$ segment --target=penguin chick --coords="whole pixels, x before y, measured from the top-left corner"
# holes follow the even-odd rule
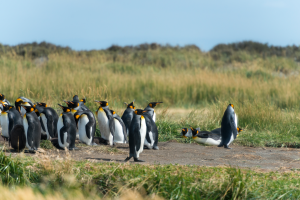
[[[231,149],[228,147],[236,138],[238,133],[237,126],[237,117],[235,112],[234,111],[234,105],[230,103],[224,113],[221,124],[221,136],[222,136],[220,144],[218,147],[223,147],[224,145],[224,148]]]
[[[95,99],[95,102],[99,103],[99,107],[97,111],[96,110],[96,114],[98,121],[98,123],[101,134],[101,138],[102,138],[107,141],[108,141],[109,145],[111,145],[111,147],[114,143],[114,136],[115,126],[114,119],[111,112],[110,113],[108,102],[106,101],[96,101]]]
[[[110,109],[110,113],[111,111],[115,126],[114,131],[114,142],[117,143],[127,143],[127,138],[126,127],[123,121],[120,117],[121,116],[117,115],[115,111],[111,110]]]
[[[134,113],[135,110],[134,101],[132,102],[129,104],[128,104],[125,102],[123,103],[127,105],[127,107],[123,114],[121,118],[123,121],[126,127],[126,131],[127,135],[129,134],[129,130],[130,126]]]
[[[34,111],[35,109],[31,106],[22,106],[26,112],[23,117],[23,124],[25,132],[26,140],[26,147],[30,150],[36,150],[38,149],[40,145],[41,133],[41,125],[35,112]]]
[[[150,102],[146,108],[143,110],[147,110],[147,112],[148,110],[147,115],[151,116],[151,117],[155,123],[156,119],[156,114],[154,108],[159,104],[164,102]]]
[[[133,156],[135,162],[145,162],[141,160],[139,160],[139,154],[143,151],[145,136],[146,138],[146,132],[147,126],[146,128],[146,123],[145,119],[143,115],[146,111],[141,109],[137,109],[133,112],[135,113],[132,120],[129,131],[129,147],[130,151],[129,153],[129,157],[126,158],[125,161],[129,161]]]

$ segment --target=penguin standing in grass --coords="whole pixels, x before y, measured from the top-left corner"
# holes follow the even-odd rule
[[[96,102],[100,104],[100,105],[97,111],[96,110],[96,114],[98,121],[98,123],[101,134],[101,138],[102,138],[107,141],[108,141],[109,145],[111,145],[111,147],[114,143],[114,130],[115,128],[114,119],[111,112],[110,113],[108,102],[106,101],[94,101]]]
[[[129,130],[130,126],[134,113],[135,110],[134,101],[129,104],[125,103],[125,102],[123,103],[127,105],[127,107],[123,114],[121,118],[123,121],[126,127],[126,131],[127,135],[129,134]]]
[[[63,112],[59,117],[57,125],[58,139],[58,141],[59,147],[63,149],[68,148],[71,150],[78,149],[75,147],[76,131],[76,124],[74,116],[72,113],[70,108],[69,107],[65,107],[59,104],[58,104],[63,110]]]
[[[154,108],[159,104],[164,102],[150,102],[146,108],[143,110],[147,110],[147,112],[148,110],[147,115],[150,115],[154,122],[156,121],[156,114]]]
[[[41,125],[36,114],[34,110],[36,110],[31,106],[22,106],[25,110],[26,112],[23,117],[23,124],[25,132],[26,140],[26,147],[30,150],[34,150],[34,151],[38,149],[40,145],[41,135]]]
[[[10,145],[16,150],[19,151],[25,148],[26,142],[26,138],[23,125],[23,120],[20,114],[15,108],[14,106],[4,104],[4,106],[1,101],[1,105],[3,105],[3,113],[6,118],[2,127],[6,134],[4,132],[4,134],[9,141]]]
[[[146,135],[146,129],[147,129],[146,125],[146,121],[144,117],[145,112],[148,112],[146,111],[141,109],[137,109],[133,112],[135,113],[132,120],[129,131],[129,147],[130,151],[129,153],[129,157],[126,158],[125,161],[129,161],[133,156],[135,162],[144,162],[143,160],[139,160],[139,154],[142,153],[144,146],[144,142]]]
[[[94,145],[93,143],[94,135],[95,137],[96,126],[96,122],[93,113],[89,110],[85,110],[83,111],[77,111],[74,115],[77,127],[79,140],[84,143],[88,145]]]
[[[218,147],[223,147],[224,145],[224,148],[231,149],[227,146],[235,140],[238,134],[237,123],[237,117],[234,111],[234,106],[233,104],[229,104],[225,112],[224,113],[221,124],[221,136],[222,136],[220,144],[219,143]]]
[[[25,108],[21,107],[24,106],[29,106],[33,107],[34,105],[30,100],[24,97],[19,97],[15,102],[15,106],[17,110],[18,110],[22,117],[23,117],[26,112]]]
[[[114,131],[114,142],[117,143],[127,143],[127,138],[126,127],[123,121],[120,117],[121,116],[117,115],[115,111],[111,110],[109,111],[111,111],[115,126]]]
[[[47,138],[46,139],[48,140],[57,136],[57,128],[58,116],[56,112],[53,108],[49,107],[48,107],[46,103],[41,103],[37,102],[36,106],[35,104],[34,106],[40,118],[41,126],[43,131],[41,132],[44,132]]]

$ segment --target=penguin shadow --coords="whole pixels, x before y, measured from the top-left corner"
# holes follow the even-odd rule
[[[93,158],[89,157],[85,159],[88,160],[96,160],[110,162],[126,162],[124,161],[125,159],[124,160],[114,159],[100,158]]]

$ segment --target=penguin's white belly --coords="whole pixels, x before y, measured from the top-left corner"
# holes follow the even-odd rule
[[[50,138],[50,136],[47,125],[47,120],[46,116],[42,113],[41,112],[40,116],[42,119],[43,124],[45,129],[45,134],[47,134],[47,140],[51,139]]]
[[[117,119],[114,119],[115,127],[114,138],[114,142],[117,143],[124,143],[124,139],[123,128],[120,123]]]
[[[64,126],[62,116],[60,116],[58,120],[57,126],[58,138],[58,142],[60,147],[63,148],[67,147],[70,145],[67,142],[67,132],[64,132],[63,139],[65,141],[61,141],[60,131],[62,127],[63,128]]]
[[[156,114],[154,110],[153,119],[154,123],[156,120]]]
[[[215,140],[211,138],[202,138],[196,137],[198,138],[194,139],[197,143],[199,143],[207,145],[214,145],[218,146],[221,142],[221,139],[217,140]]]
[[[30,151],[31,149],[31,148],[28,143],[28,138],[27,140],[28,136],[27,138],[28,130],[28,122],[26,116],[26,114],[23,118],[23,123],[26,139],[26,146]]]
[[[235,115],[235,121],[236,129],[238,126],[238,121],[236,113]]]
[[[4,113],[2,114],[1,115],[1,120],[2,126],[1,124],[2,130],[2,135],[5,137],[9,137],[9,124],[8,113]]]
[[[149,135],[150,141],[147,140],[147,138],[145,138],[144,145],[146,145],[149,149],[153,148],[154,141],[153,136],[153,134],[150,130]]]
[[[46,135],[46,133],[41,126],[41,133],[42,135]],[[38,119],[41,123],[43,123],[43,127],[44,125],[43,121],[41,122],[40,117],[39,115],[38,118]],[[42,124],[40,125],[42,126]]]
[[[228,144],[228,145],[232,143],[234,141],[234,137],[232,132],[230,140]]]
[[[146,127],[145,118],[143,117],[141,117],[141,124],[140,131],[141,141],[141,145],[139,149],[139,151],[137,151],[137,158],[139,158],[139,154],[143,152],[144,143],[146,135]]]
[[[99,109],[97,115],[98,122],[100,131],[101,133],[101,137],[104,139],[109,141],[111,146],[112,144],[113,146],[113,137],[110,131],[109,126],[109,122],[107,117],[105,111]]]
[[[89,131],[90,138],[87,137],[86,129],[86,125],[89,121],[88,117],[86,116],[88,115],[82,114],[80,117],[79,121],[78,122],[78,126],[79,140],[88,145],[91,145],[92,139],[92,127],[90,127],[88,131]]]

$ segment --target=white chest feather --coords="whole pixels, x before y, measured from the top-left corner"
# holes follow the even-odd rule
[[[146,135],[146,126],[145,119],[142,115],[141,120],[140,134],[141,138],[141,145],[138,152],[137,153],[137,157],[139,157],[139,154],[142,153],[144,145],[144,143]]]
[[[5,112],[1,114],[1,121],[2,125],[1,123],[2,131],[2,135],[5,137],[9,137],[9,124],[8,113]]]
[[[41,112],[40,116],[42,120],[45,130],[45,132],[47,135],[47,140],[51,139],[50,138],[50,135],[48,129],[47,123],[47,119],[45,115],[42,113]]]
[[[66,140],[67,140],[67,132],[62,133],[63,135],[63,141],[61,141],[61,135],[60,137],[61,132],[60,131],[62,127],[63,129],[64,125],[62,115],[61,115],[58,120],[57,126],[58,138],[58,142],[60,147],[63,148],[68,147],[69,145]]]
[[[115,127],[114,138],[114,142],[117,143],[124,143],[124,139],[123,128],[120,123],[117,119],[114,119]]]
[[[156,114],[154,110],[153,119],[154,123],[156,120]]]
[[[78,124],[78,130],[79,136],[79,140],[88,145],[91,145],[92,139],[92,127],[89,127],[89,128],[87,131],[86,126],[88,122],[89,124],[89,120],[87,116],[88,115],[82,114],[79,119]],[[88,130],[89,132],[90,138],[87,137],[87,132]]]
[[[102,108],[100,108],[97,113],[97,116],[99,127],[101,133],[101,137],[106,140],[109,140],[111,145],[112,145],[112,140],[113,138],[109,128],[109,122],[105,112]]]
[[[204,138],[196,137],[194,140],[198,143],[204,144],[207,145],[216,145],[216,146],[220,144],[221,140],[222,139],[216,140],[215,140],[211,138]]]

